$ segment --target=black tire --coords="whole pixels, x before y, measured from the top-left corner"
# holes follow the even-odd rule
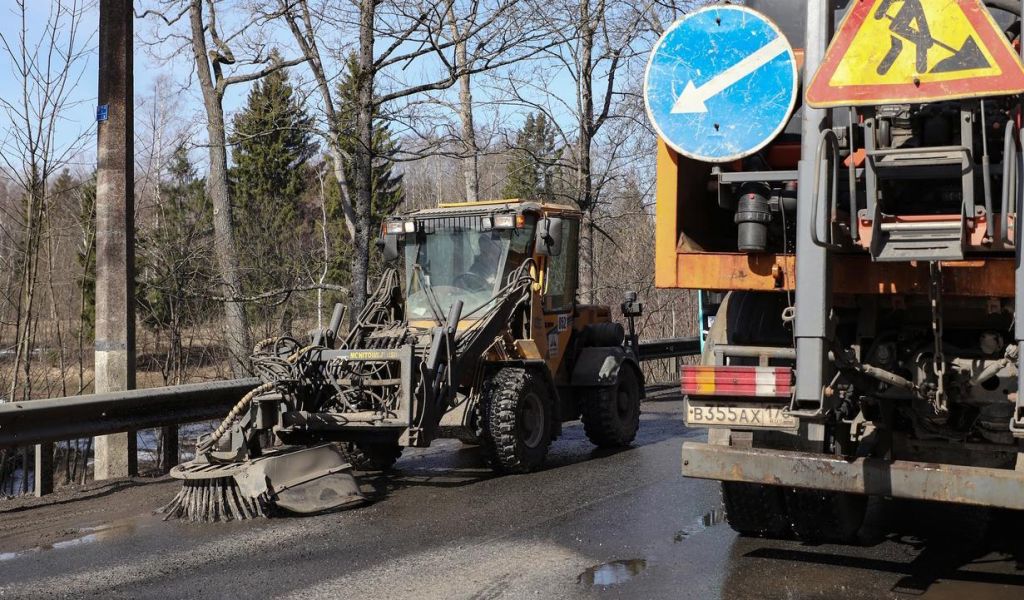
[[[715,365],[714,347],[718,344],[733,344],[786,345],[787,334],[780,320],[785,296],[742,292],[731,292],[726,296],[719,309],[716,319],[709,332],[701,362],[705,365]],[[782,488],[753,483],[723,481],[721,485],[727,520],[733,530],[743,535],[770,538],[791,538],[788,509]],[[770,447],[775,444],[763,444],[772,432],[755,432],[755,447]]]
[[[403,447],[396,442],[347,442],[342,444],[342,448],[353,467],[358,470],[365,471],[387,471],[393,467],[403,452]]]
[[[620,369],[619,380],[615,386],[592,388],[590,396],[581,403],[581,418],[587,438],[597,446],[603,448],[627,447],[635,438],[639,426],[641,407],[640,391],[638,378],[630,366],[624,364]]]
[[[482,425],[481,444],[487,461],[496,472],[517,474],[530,472],[538,469],[543,465],[552,438],[554,414],[551,397],[546,385],[535,375],[526,369],[505,367],[493,372],[484,385],[481,397]]]
[[[852,543],[857,541],[859,532],[864,521],[868,497],[862,495],[829,491],[813,490],[789,489],[784,494],[789,515],[792,532],[799,540],[812,543]]]
[[[789,517],[784,497],[781,489],[774,486],[737,482],[722,482],[721,486],[723,502],[726,510],[726,518],[731,528],[742,535],[772,538],[784,538],[790,536]]]

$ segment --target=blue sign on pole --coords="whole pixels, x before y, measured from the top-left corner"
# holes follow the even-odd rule
[[[662,139],[680,154],[700,161],[718,163],[729,162],[754,154],[772,141],[786,127],[796,103],[798,91],[798,75],[795,55],[789,41],[774,23],[756,11],[743,6],[721,5],[699,10],[674,23],[657,42],[648,63],[644,85],[644,95],[648,116]]]
[[[103,122],[108,120],[108,104],[97,105],[96,118],[97,122]]]

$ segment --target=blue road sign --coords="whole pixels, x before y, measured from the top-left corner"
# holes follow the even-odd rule
[[[657,42],[648,63],[644,85],[644,95],[648,116],[662,139],[680,154],[705,162],[729,162],[756,153],[782,132],[789,120],[797,100],[798,82],[796,59],[791,45],[779,28],[763,15],[743,6],[721,5],[699,10],[674,23]]]

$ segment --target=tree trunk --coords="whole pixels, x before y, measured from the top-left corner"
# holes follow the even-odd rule
[[[32,392],[31,369],[31,356],[34,337],[33,323],[35,319],[34,307],[36,287],[38,276],[39,247],[41,240],[42,214],[42,196],[45,192],[44,184],[38,174],[39,170],[34,163],[31,167],[31,188],[27,193],[26,216],[26,235],[21,286],[18,305],[16,309],[16,337],[15,360],[12,371],[12,379],[9,394],[11,401],[17,400],[19,369],[23,369],[24,377],[21,393],[22,400],[30,400]]]
[[[478,160],[479,152],[475,132],[473,112],[473,100],[470,74],[467,72],[459,77],[459,115],[461,123],[461,140],[463,148],[463,156],[462,161],[467,203],[479,201]],[[456,69],[468,70],[468,56],[466,38],[459,30],[454,10],[454,4],[450,4],[447,13],[452,36],[455,41],[455,65]]]
[[[287,23],[309,66],[324,104],[324,111],[328,128],[328,148],[333,164],[333,174],[339,186],[340,202],[350,239],[355,239],[357,216],[351,201],[351,189],[346,177],[344,167],[346,158],[341,150],[341,141],[343,133],[339,129],[339,124],[332,92],[325,73],[311,18],[307,0],[300,0],[294,5],[282,4]],[[301,10],[301,18],[305,33],[298,23],[299,16],[292,12],[297,9]]]
[[[376,0],[360,0],[359,52],[357,57],[358,73],[356,79],[356,133],[357,143],[353,159],[356,220],[356,235],[353,241],[354,249],[351,272],[351,307],[350,318],[354,321],[366,303],[368,279],[373,181],[373,124],[374,102],[374,31]]]
[[[463,165],[466,193],[466,201],[475,202],[479,200],[478,164],[478,148],[475,133],[473,114],[473,101],[469,73],[460,77],[460,116],[462,125]],[[465,60],[465,44],[460,42],[461,54],[461,59]]]
[[[578,203],[586,218],[584,224],[580,281],[581,295],[587,303],[594,303],[593,229],[594,201],[593,192],[592,159],[591,155],[594,132],[593,70],[593,56],[595,29],[591,21],[589,0],[580,0],[579,91],[580,112],[577,174],[578,192]]]
[[[225,319],[225,338],[230,355],[232,372],[236,376],[241,376],[248,371],[247,359],[252,349],[244,303],[230,300],[242,294],[241,279],[228,186],[227,158],[224,114],[222,104],[222,94],[214,82],[209,63],[202,13],[202,0],[191,0],[190,11],[192,45],[207,118],[209,169],[207,180],[207,190],[213,207],[214,249],[220,271],[223,287]]]

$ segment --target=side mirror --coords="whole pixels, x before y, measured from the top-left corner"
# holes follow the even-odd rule
[[[562,240],[563,220],[559,218],[546,217],[539,224],[537,239],[537,254],[544,256],[556,257],[560,255],[562,247]]]
[[[399,251],[398,236],[394,234],[385,234],[379,239],[378,244],[380,246],[385,261],[389,263],[396,261],[400,255]]]

